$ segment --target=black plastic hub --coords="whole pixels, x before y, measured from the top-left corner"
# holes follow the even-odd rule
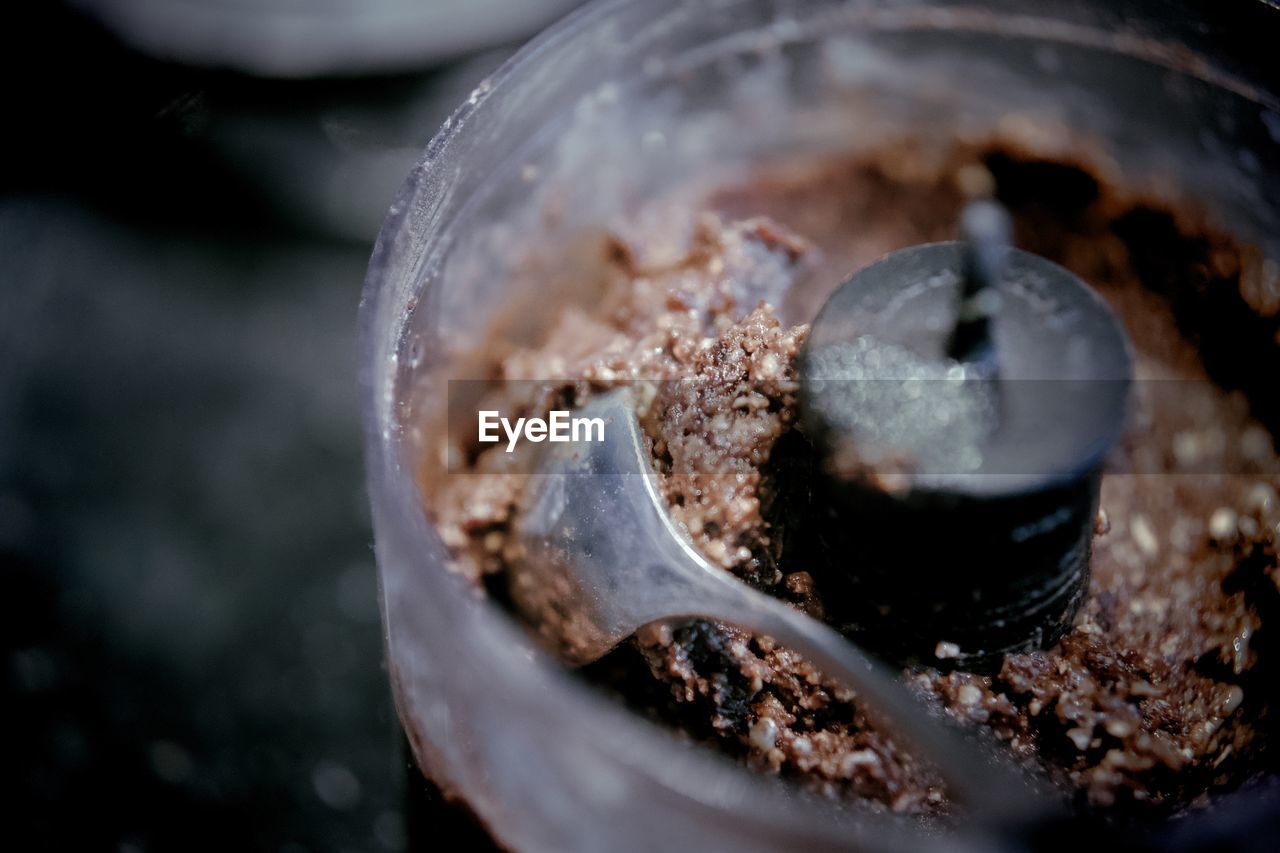
[[[905,662],[978,667],[1005,654],[1051,644],[1069,628],[1086,589],[1101,465],[1123,426],[1131,369],[1128,341],[1116,318],[1096,294],[1070,272],[1036,255],[1008,248],[1008,217],[992,202],[977,202],[965,211],[961,241],[920,246],[895,253],[852,276],[833,294],[815,320],[801,360],[803,428],[822,456],[816,536],[823,542],[827,570],[847,584],[848,631],[888,657]]]

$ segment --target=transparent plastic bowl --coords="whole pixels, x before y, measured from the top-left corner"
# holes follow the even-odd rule
[[[941,140],[1004,127],[1050,154],[1085,144],[1114,180],[1158,194],[1194,198],[1210,218],[1280,258],[1280,119],[1275,98],[1232,59],[1213,54],[1219,32],[1173,3],[993,2],[978,6],[923,0],[824,2],[816,0],[605,0],[588,6],[537,38],[473,94],[429,144],[382,228],[370,266],[361,312],[367,456],[389,666],[401,720],[423,771],[466,800],[500,841],[523,851],[677,847],[747,850],[810,847],[989,849],[998,841],[965,827],[944,838],[921,834],[912,823],[870,819],[858,808],[812,797],[778,780],[756,775],[703,747],[690,745],[590,690],[531,642],[510,617],[444,568],[445,550],[425,513],[415,476],[420,449],[430,443],[419,407],[444,406],[444,387],[456,353],[475,343],[498,310],[527,304],[523,334],[539,323],[538,305],[555,299],[512,292],[512,270],[524,242],[536,236],[544,248],[613,219],[648,198],[743,169],[780,153],[847,150],[905,133]]]

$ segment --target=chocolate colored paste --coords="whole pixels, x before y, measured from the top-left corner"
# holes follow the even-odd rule
[[[549,380],[536,385],[495,383],[490,402],[508,412],[539,415],[632,379],[661,379],[639,413],[672,517],[711,563],[839,628],[840,588],[808,555],[802,531],[811,453],[797,424],[795,361],[815,309],[850,272],[892,249],[951,237],[967,191],[992,189],[1016,218],[1016,244],[1065,265],[1099,290],[1115,309],[1134,341],[1137,391],[1132,425],[1104,476],[1088,599],[1069,634],[1050,650],[1007,657],[993,673],[944,672],[948,649],[939,644],[939,669],[904,672],[904,680],[959,720],[988,727],[1017,754],[1038,762],[1084,807],[1172,812],[1269,770],[1276,636],[1280,510],[1273,435],[1280,418],[1274,379],[1280,369],[1280,292],[1275,265],[1187,213],[1110,188],[1083,165],[1046,160],[996,145],[927,157],[901,145],[890,153],[779,167],[711,194],[686,234],[657,237],[639,227],[602,239],[596,305],[565,308],[537,345],[494,352],[487,366],[493,378]],[[899,811],[946,811],[946,797],[926,768],[865,719],[855,696],[832,685],[797,656],[767,640],[713,623],[653,625],[583,673],[643,712],[739,757],[751,767],[801,779],[833,796],[857,795]],[[452,449],[486,477],[435,476],[428,505],[459,570],[504,599],[508,532],[524,482],[509,454],[476,445]],[[1187,380],[1178,394],[1150,393],[1151,379]]]

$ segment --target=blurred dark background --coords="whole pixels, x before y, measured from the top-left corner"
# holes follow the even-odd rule
[[[401,180],[443,118],[521,39],[571,6],[566,0],[521,4],[520,14],[493,15],[490,3],[322,3],[311,10],[329,29],[288,17],[296,2],[210,2],[177,23],[149,12],[149,0],[33,4],[4,27],[0,196],[0,622],[8,849],[149,851],[179,849],[395,851],[409,848],[413,811],[420,849],[457,817],[408,771],[385,677],[361,458],[355,331],[356,307],[372,240]]]

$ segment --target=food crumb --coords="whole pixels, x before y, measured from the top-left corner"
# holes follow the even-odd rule
[[[940,660],[946,660],[959,658],[962,654],[962,650],[956,643],[944,641],[939,641],[936,646],[934,652],[935,657]]]
[[[1238,526],[1238,518],[1236,512],[1228,507],[1219,507],[1211,515],[1209,521],[1209,532],[1212,538],[1223,543],[1235,537]]]

